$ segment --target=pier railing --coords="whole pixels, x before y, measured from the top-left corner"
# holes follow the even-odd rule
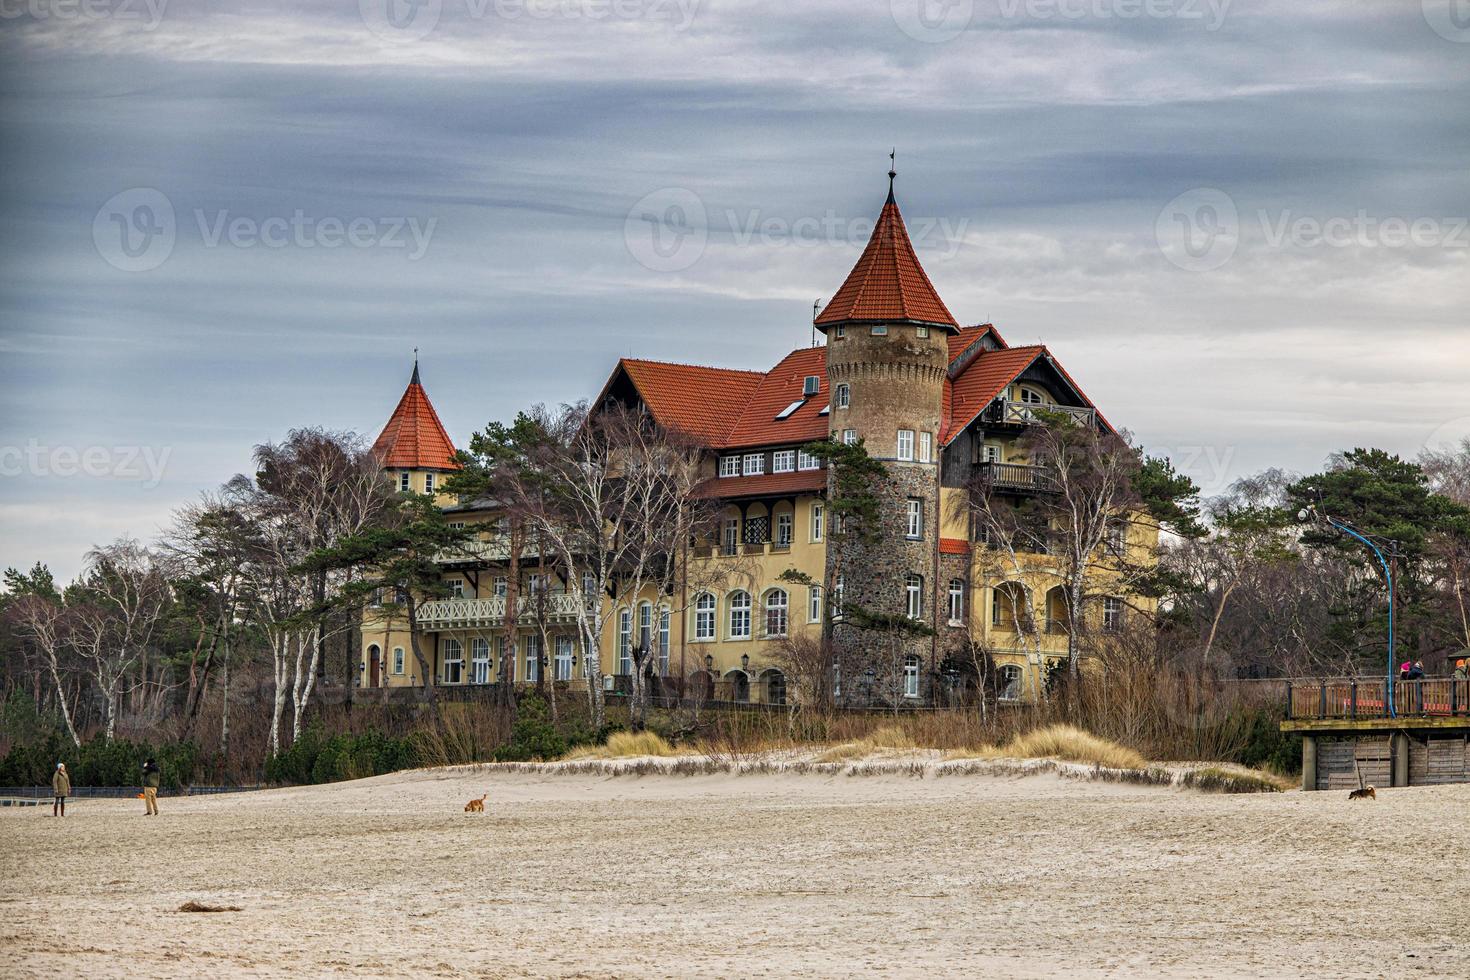
[[[1391,717],[1470,717],[1470,679],[1431,679],[1393,682],[1392,702],[1393,710],[1389,710],[1389,682],[1385,679],[1357,679],[1322,681],[1295,679],[1287,686],[1287,717],[1291,720],[1320,719],[1366,719]]]

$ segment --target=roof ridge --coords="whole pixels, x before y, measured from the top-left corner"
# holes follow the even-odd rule
[[[696,369],[763,376],[769,372],[759,370],[718,367],[713,365],[645,358],[624,357],[619,359],[624,363],[651,364],[675,367],[696,368]]]

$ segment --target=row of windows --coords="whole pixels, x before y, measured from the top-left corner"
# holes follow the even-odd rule
[[[1030,590],[1018,583],[1004,583],[994,587],[991,614],[991,626],[1003,629],[1032,628]],[[1058,586],[1048,591],[1046,598],[1046,631],[1052,633],[1066,633],[1071,631],[1070,617],[1064,587]],[[1120,597],[1108,596],[1101,600],[1101,624],[1104,632],[1117,632],[1123,627],[1126,603]]]
[[[786,548],[792,546],[794,535],[794,512],[775,513],[774,520],[768,515],[743,519],[737,516],[726,517],[722,525],[720,535],[720,551],[727,556],[737,554],[741,544],[760,545],[769,540],[778,548]],[[810,504],[810,540],[815,543],[823,541],[825,518],[824,505],[818,501]]]
[[[899,461],[929,463],[934,461],[934,444],[932,432],[901,429],[897,433],[895,459]],[[847,428],[839,431],[838,438],[843,444],[850,445],[856,444],[858,440],[857,429]]]
[[[510,651],[508,637],[501,636],[495,639],[495,657],[491,658],[491,641],[481,637],[471,638],[467,674],[464,645],[457,638],[444,638],[440,644],[440,682],[446,684],[489,684],[495,676],[493,665],[498,662],[514,680],[531,683],[540,681],[543,657],[542,638],[537,633],[521,636],[522,657],[519,672],[514,663],[506,664]],[[553,638],[554,653],[551,663],[554,679],[560,681],[572,680],[575,657],[575,639],[561,634]],[[401,673],[401,650],[395,649],[395,673]]]
[[[870,327],[870,335],[875,336],[886,336],[889,332],[889,324],[875,324]],[[930,337],[930,326],[919,325],[914,328],[916,337],[922,339]],[[841,340],[846,338],[846,325],[836,327],[833,335],[834,339]]]
[[[764,474],[767,454],[762,452],[724,456],[719,459],[719,477],[724,478]],[[804,450],[784,449],[770,452],[772,473],[787,473],[821,469],[821,460]]]
[[[761,638],[778,638],[788,635],[791,609],[791,598],[786,589],[772,588],[761,595],[760,606]],[[744,590],[735,590],[726,596],[725,638],[732,640],[750,639],[752,635],[752,620],[755,609],[751,593]],[[693,638],[695,642],[711,642],[717,639],[719,616],[717,599],[712,593],[704,592],[695,597],[693,617]],[[808,589],[806,614],[808,623],[819,623],[822,618],[823,589],[817,585]]]

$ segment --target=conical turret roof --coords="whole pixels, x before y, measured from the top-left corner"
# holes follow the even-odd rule
[[[415,361],[412,377],[394,412],[374,444],[373,449],[385,469],[422,469],[457,470],[462,468],[455,458],[456,451],[421,383],[418,365]]]

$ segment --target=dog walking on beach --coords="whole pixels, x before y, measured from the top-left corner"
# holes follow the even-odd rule
[[[488,796],[488,793],[477,799],[472,799],[465,805],[464,810],[467,813],[484,813],[484,802]]]
[[[1372,799],[1376,800],[1376,793],[1375,789],[1371,784],[1349,792],[1349,800],[1366,799]]]

